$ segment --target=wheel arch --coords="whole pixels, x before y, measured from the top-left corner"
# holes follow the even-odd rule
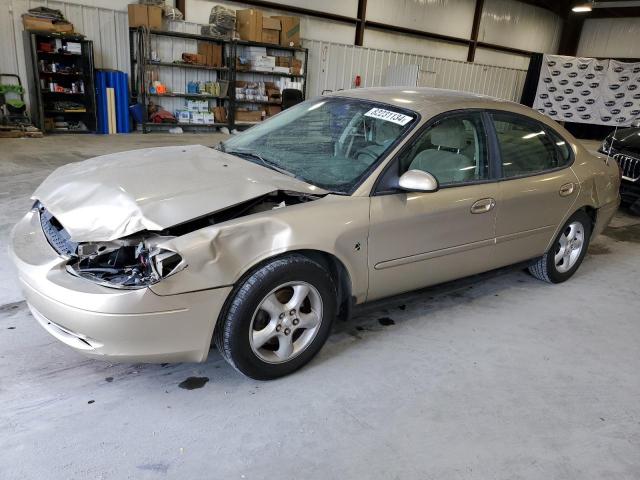
[[[222,308],[219,313],[213,335],[220,324],[220,319],[226,315],[230,304],[235,296],[239,288],[243,285],[244,281],[256,271],[272,261],[288,256],[295,255],[300,255],[312,260],[319,264],[326,269],[334,283],[336,289],[338,310],[337,314],[338,318],[346,320],[350,316],[352,307],[355,303],[355,299],[352,294],[353,290],[351,275],[348,270],[344,262],[334,254],[326,251],[311,249],[297,249],[276,254],[262,259],[247,268],[240,274],[231,291],[227,297]]]

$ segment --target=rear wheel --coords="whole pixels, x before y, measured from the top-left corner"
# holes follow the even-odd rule
[[[579,210],[569,219],[559,233],[550,249],[532,265],[528,269],[533,276],[541,280],[551,283],[560,283],[569,279],[579,267],[586,253],[591,235],[591,220],[585,212]]]
[[[214,336],[215,344],[227,361],[243,374],[256,379],[272,379],[291,373],[306,364],[321,348],[329,334],[336,311],[336,298],[335,287],[327,271],[317,263],[301,255],[290,255],[272,261],[256,270],[246,278],[235,292]]]

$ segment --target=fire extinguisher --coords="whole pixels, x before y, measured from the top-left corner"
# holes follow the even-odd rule
[[[361,86],[361,77],[360,75],[356,75],[355,79],[354,84],[356,88]]]

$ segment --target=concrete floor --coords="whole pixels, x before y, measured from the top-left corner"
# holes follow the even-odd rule
[[[339,325],[318,357],[301,372],[274,382],[257,382],[238,375],[213,351],[205,364],[149,365],[114,365],[84,358],[51,338],[31,317],[19,293],[5,253],[8,231],[30,205],[29,194],[54,167],[94,155],[153,145],[218,142],[212,135],[152,135],[113,136],[61,136],[38,139],[0,140],[0,354],[0,479],[145,479],[149,478],[210,479],[330,478],[343,479],[636,479],[640,477],[640,302],[638,287],[640,220],[619,212],[608,231],[593,243],[582,267],[570,282],[549,286],[518,270],[508,269],[393,298],[358,309],[352,321]],[[190,376],[209,378],[204,387],[187,391],[179,385]]]

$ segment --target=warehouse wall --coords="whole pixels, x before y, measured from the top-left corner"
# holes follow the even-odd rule
[[[578,47],[577,55],[591,57],[636,58],[640,58],[640,18],[604,18],[602,19],[587,19],[584,23]]]
[[[421,81],[419,86],[426,86],[459,90],[489,95],[513,101],[519,101],[526,75],[526,70],[498,67],[436,57],[362,47],[311,40],[305,40],[304,44],[309,50],[309,61],[313,68],[310,72],[309,81],[309,91],[319,93],[326,90],[332,91],[353,88],[353,80],[356,75],[361,77],[361,87],[384,86],[387,71],[395,65],[415,65],[419,67]]]
[[[527,50],[549,53],[557,53],[562,24],[561,19],[550,11],[513,0],[485,0],[479,35],[480,41]],[[470,37],[476,0],[367,0],[366,20],[417,30],[466,39]],[[424,55],[430,55],[459,60],[466,60],[467,46],[458,44],[366,28],[364,36],[363,46]],[[306,39],[352,44],[355,37],[355,26],[304,16],[301,20],[301,28]],[[275,0],[275,3],[325,11],[350,17],[357,17],[357,0],[327,0],[320,2],[313,0]],[[528,56],[509,54],[488,49],[480,49],[478,62],[514,68],[528,68]],[[241,8],[241,4],[234,2],[199,0],[187,0],[187,20],[199,23],[206,23],[212,5],[219,4],[232,8]],[[270,14],[283,13],[273,10]]]
[[[310,76],[308,84],[308,96],[319,95],[322,91],[352,88],[355,75],[360,75],[364,86],[383,85],[387,69],[393,65],[418,65],[428,80],[427,85],[482,93],[517,101],[520,95],[528,60],[516,56],[478,48],[476,64],[466,63],[466,47],[449,43],[397,35],[368,29],[365,33],[365,47],[352,46],[354,32],[344,25],[307,18],[303,27],[303,42],[310,50]],[[41,6],[60,9],[75,26],[77,31],[84,34],[94,42],[94,54],[97,68],[109,68],[129,72],[129,50],[126,7],[111,9],[53,0],[0,0],[0,39],[6,48],[0,49],[0,71],[18,74],[26,81],[26,72],[21,15],[30,8]],[[170,60],[179,58],[181,52],[188,48],[183,40],[171,45],[164,45],[157,49],[170,53]],[[194,22],[175,22],[170,29],[192,33],[199,33],[199,24]],[[179,89],[186,79],[167,73],[167,84]],[[344,13],[352,0],[333,3],[334,12]],[[198,18],[207,21],[212,2],[202,2],[203,13]],[[312,38],[327,36],[327,30],[333,28],[330,41]],[[397,17],[407,22],[410,14],[399,12]],[[457,0],[458,9],[465,2]],[[490,63],[511,67],[501,68]]]
[[[329,21],[307,16],[300,16],[300,25],[302,34],[305,38],[318,39],[343,43],[353,43],[355,35],[355,27],[346,23]],[[322,2],[315,2],[311,0],[288,0],[284,2],[273,2],[313,9],[321,9],[331,13],[353,17],[357,16],[357,0],[326,0]],[[256,8],[235,2],[200,0],[187,0],[186,9],[186,20],[195,23],[208,23],[210,11],[214,5],[222,5],[231,9]],[[286,15],[286,12],[260,8],[266,15]]]

